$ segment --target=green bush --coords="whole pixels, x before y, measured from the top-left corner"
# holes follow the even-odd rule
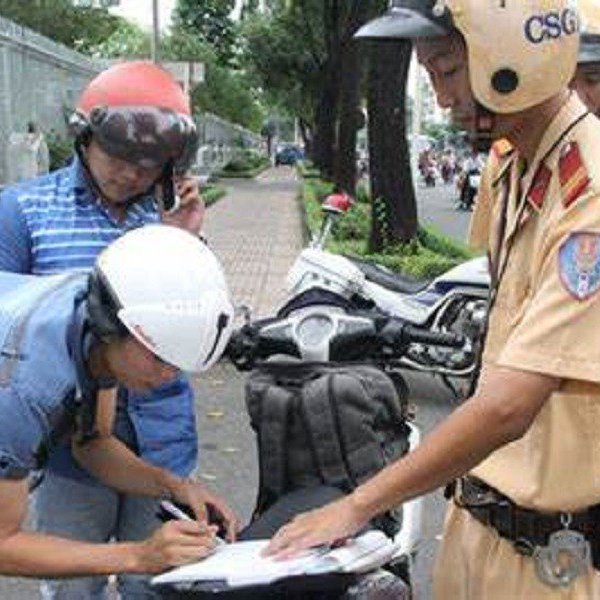
[[[66,166],[74,154],[73,140],[69,138],[60,135],[54,131],[50,131],[46,137],[46,141],[49,153],[49,167],[51,171]]]
[[[299,175],[304,179],[316,179],[320,178],[320,173],[319,169],[315,168],[313,164],[309,161],[298,161],[296,164],[296,168]]]
[[[215,203],[220,199],[227,193],[225,187],[218,185],[210,184],[202,189],[201,194],[203,200],[206,207],[208,207]]]
[[[235,158],[225,165],[223,172],[238,173],[255,170],[263,167],[269,165],[269,158],[251,149],[245,149]]]
[[[397,244],[387,247],[383,253],[368,253],[368,245],[371,223],[371,202],[366,190],[357,190],[357,202],[345,216],[336,223],[327,245],[327,249],[335,253],[348,255],[375,262],[395,271],[420,279],[429,279],[439,275],[473,256],[471,252],[462,244],[438,232],[434,227],[428,226],[420,227],[416,238],[407,244]],[[306,224],[311,232],[319,231],[323,217],[320,207],[321,202],[334,189],[332,184],[318,180],[305,181],[303,188],[303,204],[306,216]]]

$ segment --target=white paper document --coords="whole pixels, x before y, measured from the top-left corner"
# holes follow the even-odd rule
[[[302,575],[313,575],[331,572],[366,572],[382,565],[389,561],[394,553],[394,544],[381,531],[370,531],[356,538],[351,539],[342,547],[330,550],[314,549],[294,558],[283,561],[276,561],[269,557],[261,557],[261,552],[268,544],[268,540],[240,542],[218,546],[210,556],[196,563],[173,569],[153,578],[152,583],[156,585],[172,583],[214,581],[224,581],[231,587],[238,587],[267,584],[283,578]]]

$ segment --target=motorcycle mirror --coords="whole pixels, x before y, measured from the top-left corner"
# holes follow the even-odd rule
[[[322,211],[337,214],[343,214],[349,211],[355,201],[346,193],[330,194],[322,203]]]

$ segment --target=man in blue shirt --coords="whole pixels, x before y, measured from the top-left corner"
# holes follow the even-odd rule
[[[0,574],[56,577],[121,573],[154,573],[198,559],[213,550],[216,530],[206,522],[206,505],[210,505],[225,519],[231,538],[235,537],[235,518],[229,508],[201,484],[144,462],[112,435],[111,419],[116,383],[136,391],[150,390],[173,379],[179,368],[197,372],[207,370],[219,357],[227,344],[233,315],[225,281],[216,259],[198,238],[177,228],[156,224],[128,232],[99,255],[93,273],[74,272],[46,277],[0,273],[0,422],[4,423],[0,433]],[[69,536],[53,536],[22,530],[27,508],[28,475],[43,467],[54,446],[61,441],[69,442],[77,459],[104,483],[126,493],[171,498],[191,505],[198,520],[171,522],[143,540],[124,543],[86,543]],[[76,500],[66,492],[52,509],[59,512]]]
[[[203,207],[194,181],[177,175],[184,172],[195,154],[197,139],[188,98],[169,74],[148,61],[117,64],[95,78],[81,96],[73,121],[76,137],[76,156],[69,167],[5,190],[0,201],[0,270],[47,275],[74,269],[90,269],[101,249],[127,231],[158,220],[197,233],[202,225]],[[76,465],[66,444],[52,452],[45,480],[35,495],[35,524],[39,531],[93,541],[143,539],[158,526],[154,500],[121,494],[100,484]],[[197,465],[197,440],[193,394],[188,380],[183,376],[146,393],[120,390],[114,433],[142,458],[177,475],[188,476]],[[103,578],[43,583],[44,598],[104,598],[107,579]],[[126,577],[119,581],[122,595],[152,594],[143,580]],[[178,200],[179,206],[169,212],[165,209]],[[68,495],[70,503],[61,502]]]

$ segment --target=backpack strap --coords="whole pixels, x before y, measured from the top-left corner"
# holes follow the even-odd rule
[[[357,484],[351,476],[345,460],[345,455],[340,434],[339,415],[333,399],[333,386],[334,376],[331,372],[309,383],[303,387],[300,399],[300,411],[308,437],[314,459],[323,483],[349,491],[355,488]]]
[[[269,503],[269,498],[277,498],[285,491],[287,478],[287,433],[293,396],[289,391],[275,385],[268,385],[262,398],[258,428],[259,461],[260,467],[260,489],[265,501]]]

